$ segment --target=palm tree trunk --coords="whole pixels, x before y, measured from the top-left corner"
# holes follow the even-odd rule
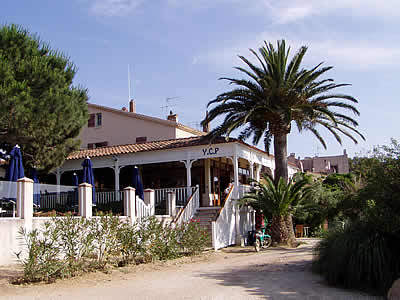
[[[271,237],[273,242],[277,242],[279,244],[287,244],[287,242],[289,238],[289,234],[287,228],[286,222],[286,218],[283,216],[278,216],[273,216],[271,222]]]
[[[277,133],[274,137],[274,146],[275,164],[274,181],[276,185],[282,176],[288,183],[288,172],[287,149],[287,134],[277,135]],[[280,228],[285,231],[279,242],[282,243],[288,244],[289,246],[293,246],[295,241],[295,236],[294,232],[293,227],[292,215],[289,213],[284,219],[283,223]]]
[[[288,179],[288,171],[287,166],[288,168],[287,153],[287,134],[277,135],[278,134],[274,135],[274,148],[275,162],[274,181],[276,185],[280,177],[284,178],[287,183]]]

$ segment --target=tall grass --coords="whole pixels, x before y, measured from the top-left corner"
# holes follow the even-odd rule
[[[393,282],[400,277],[400,242],[399,235],[380,232],[373,226],[369,224],[358,223],[351,225],[345,229],[329,233],[326,238],[321,241],[315,251],[316,257],[313,263],[313,271],[322,274],[329,284],[341,286],[347,288],[352,288],[382,294],[386,294]]]

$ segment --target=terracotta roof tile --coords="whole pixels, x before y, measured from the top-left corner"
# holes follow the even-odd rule
[[[67,158],[67,160],[82,159],[87,156],[92,157],[99,157],[115,155],[122,154],[143,152],[170,149],[194,146],[203,145],[209,144],[209,140],[203,137],[188,137],[190,138],[173,139],[169,140],[155,141],[143,143],[136,144],[118,145],[103,147],[92,149],[84,149],[71,153]],[[230,138],[228,141],[224,138],[219,138],[215,140],[214,139],[213,144],[219,143],[223,143],[234,142],[238,140]]]
[[[209,140],[203,136],[198,136],[186,138],[176,139],[157,141],[153,141],[144,143],[134,144],[118,145],[103,147],[92,149],[84,149],[71,153],[66,160],[83,159],[88,156],[92,158],[95,157],[101,157],[122,154],[144,152],[162,150],[196,146],[209,144]],[[227,140],[223,137],[218,137],[211,144],[230,143],[237,142],[262,153],[267,154],[266,152],[260,149],[234,138],[230,138]],[[297,168],[295,164],[288,162],[288,164]],[[268,155],[272,157],[274,155]]]

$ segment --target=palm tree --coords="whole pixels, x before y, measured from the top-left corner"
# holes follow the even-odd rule
[[[336,84],[333,79],[320,79],[321,76],[333,67],[322,67],[322,62],[309,70],[300,67],[307,48],[302,46],[288,63],[290,48],[286,49],[285,40],[277,41],[277,49],[270,43],[264,42],[264,45],[258,51],[250,50],[259,63],[258,67],[243,56],[238,57],[247,65],[248,69],[240,67],[234,68],[247,75],[247,79],[221,78],[236,87],[232,90],[221,94],[208,103],[208,107],[215,104],[201,124],[204,125],[220,116],[225,116],[223,122],[209,133],[208,137],[212,139],[225,134],[227,139],[234,129],[242,128],[238,138],[243,140],[253,136],[252,143],[257,145],[263,137],[267,153],[273,137],[275,160],[275,182],[278,183],[281,177],[288,181],[287,160],[287,136],[291,131],[292,120],[300,132],[311,131],[326,149],[326,143],[317,129],[317,125],[325,127],[341,145],[341,135],[345,135],[357,143],[356,135],[364,139],[363,135],[354,128],[358,126],[356,120],[343,113],[347,110],[359,116],[359,112],[353,104],[358,102],[354,97],[339,93],[332,93],[332,91],[349,84]]]
[[[294,183],[291,178],[287,184],[284,178],[280,178],[277,184],[274,183],[270,177],[264,174],[263,176],[265,183],[252,180],[254,182],[254,186],[250,193],[246,194],[240,201],[242,205],[249,205],[264,213],[264,215],[271,216],[271,237],[274,242],[293,244],[294,239],[288,227],[287,218],[290,214],[291,208],[291,204],[299,204],[302,200],[308,196],[309,190],[306,186],[309,182],[309,180],[304,178]]]

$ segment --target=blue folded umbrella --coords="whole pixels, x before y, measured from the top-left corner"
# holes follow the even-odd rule
[[[6,181],[16,182],[19,179],[25,177],[23,165],[22,160],[22,156],[19,145],[15,145],[9,154],[10,158],[8,167],[6,171]],[[16,186],[11,184],[10,183],[8,190],[8,199],[14,201],[16,201]]]
[[[9,154],[10,158],[8,167],[6,171],[6,180],[9,181],[14,181],[14,182],[21,178],[25,177],[23,165],[22,160],[22,156],[19,145],[15,145]]]
[[[132,187],[136,189],[136,195],[140,197],[138,198],[144,199],[144,195],[143,186],[140,176],[139,171],[137,167],[134,167],[133,171],[132,182]]]
[[[93,166],[91,161],[89,157],[88,157],[83,161],[82,165],[83,169],[82,183],[88,183],[92,185],[92,201],[94,205],[96,203],[95,184],[95,183],[93,171]]]

